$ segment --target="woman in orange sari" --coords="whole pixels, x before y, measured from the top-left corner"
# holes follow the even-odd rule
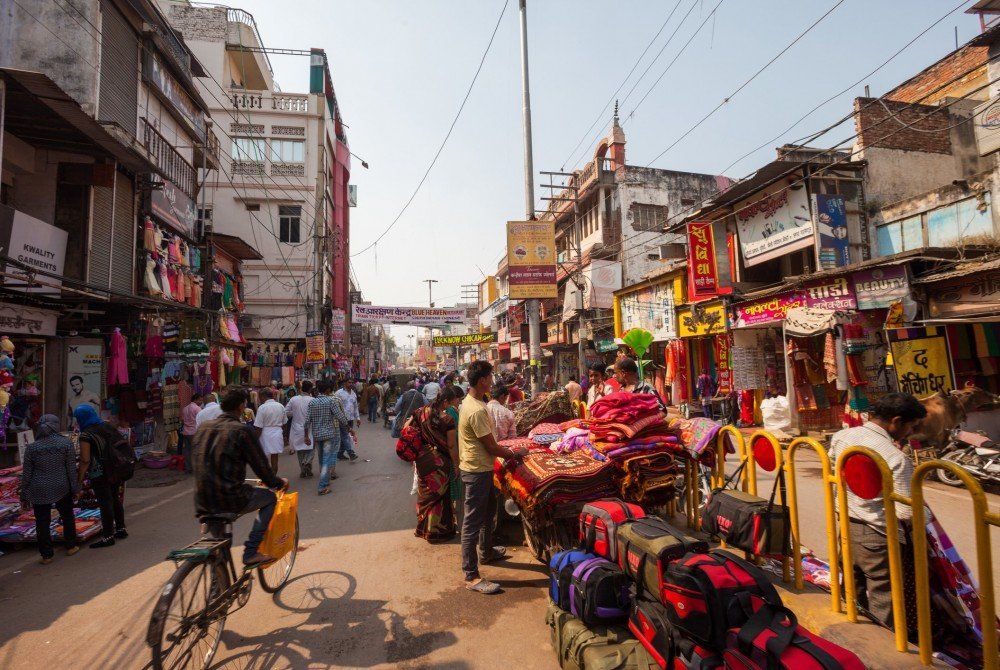
[[[456,421],[446,410],[454,393],[454,387],[447,387],[440,392],[431,406],[421,408],[412,414],[412,425],[420,430],[425,446],[415,462],[418,479],[417,524],[415,535],[425,539],[430,543],[446,542],[456,535],[455,515],[451,500],[449,483],[457,461]]]

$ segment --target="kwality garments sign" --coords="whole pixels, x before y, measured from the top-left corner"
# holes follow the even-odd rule
[[[513,300],[540,298],[557,298],[558,294],[556,273],[557,263],[555,248],[555,221],[508,221],[507,226],[507,243],[509,298]]]
[[[810,246],[813,242],[813,225],[810,213],[808,196],[804,186],[789,187],[782,182],[765,190],[763,196],[754,201],[743,201],[736,208],[735,214],[740,246],[746,266],[752,266],[784,255],[792,251]]]
[[[432,341],[432,346],[436,347],[443,346],[459,346],[485,344],[492,343],[497,341],[497,332],[488,332],[486,333],[479,333],[456,335],[433,336]]]
[[[59,276],[63,275],[68,235],[67,232],[22,212],[0,204],[0,257],[7,257],[22,264],[26,267]],[[4,278],[4,286],[10,288],[17,287],[24,292],[37,293],[59,293],[60,278],[45,276],[39,277],[43,282],[53,286],[27,286],[25,282],[16,279]],[[25,267],[17,266],[10,269],[20,274],[25,271]],[[0,259],[0,270],[6,265]]]
[[[435,326],[447,324],[464,324],[467,319],[467,312],[465,307],[446,308],[432,308],[398,307],[352,304],[352,324],[394,324],[424,326]]]

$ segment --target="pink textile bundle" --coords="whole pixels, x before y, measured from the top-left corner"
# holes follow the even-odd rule
[[[639,394],[628,392],[617,392],[605,396],[594,403],[590,409],[590,415],[595,419],[606,419],[613,422],[630,423],[651,413],[659,411],[659,406],[655,396],[647,394]]]

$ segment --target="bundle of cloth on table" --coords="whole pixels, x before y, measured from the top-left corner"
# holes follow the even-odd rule
[[[528,434],[530,430],[542,423],[557,423],[569,420],[575,416],[571,401],[567,392],[561,391],[539,393],[533,400],[516,403],[512,408],[515,415],[515,426],[516,434],[520,436]]]
[[[549,561],[549,607],[545,618],[561,667],[581,670],[711,668],[736,668],[750,670],[863,670],[865,664],[852,652],[800,626],[794,612],[788,609],[764,572],[757,565],[722,550],[710,550],[704,541],[691,537],[638,507],[615,499],[586,505],[579,516],[579,545],[554,554]]]
[[[22,511],[19,498],[21,465],[0,470],[0,543],[16,543],[36,540],[35,516],[31,509]],[[74,507],[75,524],[79,541],[84,541],[98,534],[101,528],[99,509],[89,485],[85,482],[84,490],[78,503],[84,505],[92,502],[92,507]],[[52,515],[52,537],[57,540],[62,540],[62,529],[59,516],[57,512]]]

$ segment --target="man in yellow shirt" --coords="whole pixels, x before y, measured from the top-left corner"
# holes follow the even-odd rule
[[[506,550],[503,546],[492,547],[493,520],[491,512],[496,508],[496,492],[493,482],[493,468],[496,457],[508,459],[522,456],[528,452],[524,449],[513,450],[497,444],[493,424],[483,399],[490,390],[493,380],[493,367],[487,361],[475,361],[468,368],[469,392],[460,405],[458,427],[459,467],[465,491],[465,509],[462,527],[461,549],[466,588],[483,594],[494,594],[500,591],[500,585],[481,578],[478,568],[479,563],[490,563],[506,558]]]

